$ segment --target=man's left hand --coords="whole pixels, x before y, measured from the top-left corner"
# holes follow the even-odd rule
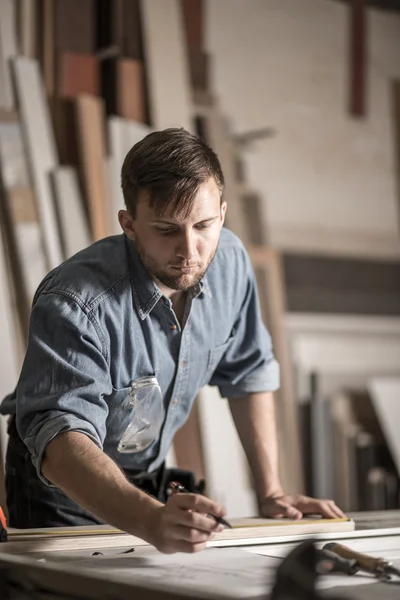
[[[261,505],[261,515],[265,518],[287,518],[296,520],[301,519],[303,515],[318,514],[325,518],[345,518],[346,516],[336,505],[333,500],[321,500],[302,495],[283,495],[266,498]]]

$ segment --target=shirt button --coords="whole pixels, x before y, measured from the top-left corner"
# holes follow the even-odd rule
[[[177,398],[176,397],[173,401],[173,405],[175,405],[175,407],[178,403],[179,402]]]
[[[170,325],[170,327],[171,330],[176,330],[177,328],[178,327],[174,324]]]

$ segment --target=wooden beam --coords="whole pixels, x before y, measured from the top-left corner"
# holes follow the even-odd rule
[[[399,232],[400,230],[400,79],[395,79],[392,84],[393,112],[393,126],[395,149],[395,159],[396,181],[397,185],[398,207],[398,214],[399,218],[398,222]]]
[[[349,105],[350,115],[357,117],[364,117],[366,114],[366,80],[367,62],[366,58],[367,36],[367,13],[365,0],[352,0],[350,7],[350,70],[349,74],[350,82],[349,91],[350,95],[349,100]]]

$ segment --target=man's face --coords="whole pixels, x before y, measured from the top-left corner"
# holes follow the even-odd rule
[[[145,198],[138,202],[135,220],[125,211],[120,211],[120,222],[125,232],[133,240],[144,265],[153,277],[169,289],[183,291],[192,287],[201,280],[215,254],[224,220],[226,208],[226,203],[221,203],[219,191],[215,179],[211,178],[200,187],[194,200],[190,214],[184,217],[170,214],[158,215],[154,210],[150,208]]]

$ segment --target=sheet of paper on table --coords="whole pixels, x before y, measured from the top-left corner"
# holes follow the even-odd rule
[[[145,582],[149,587],[172,591],[181,590],[200,592],[204,597],[235,598],[247,598],[267,595],[275,580],[276,567],[280,563],[280,559],[248,553],[241,549],[229,548],[221,549],[209,549],[196,554],[182,554],[166,555],[158,553],[135,553],[127,555],[109,555],[84,558],[80,557],[75,560],[69,559],[66,564],[77,572],[84,570],[108,579],[126,582]]]

